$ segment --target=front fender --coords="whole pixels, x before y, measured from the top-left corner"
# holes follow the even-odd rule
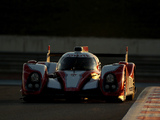
[[[25,63],[23,65],[22,81],[22,93],[23,95],[34,94],[40,94],[45,85],[47,81],[47,69],[46,65],[39,64]],[[39,82],[35,83],[31,82],[31,77],[29,76],[34,73],[38,73],[39,77]],[[39,88],[35,89],[34,90],[34,85],[37,84],[39,85]],[[30,87],[33,86],[33,88],[29,88],[28,86],[30,83]]]
[[[124,74],[125,76],[125,71],[126,65],[120,64],[113,64],[111,65],[105,65],[102,69],[102,73],[100,83],[100,87],[103,94],[103,95],[108,96],[118,96],[122,94],[123,94],[124,84],[125,77]],[[107,83],[104,82],[106,78],[105,77],[109,74],[113,74],[115,78],[116,83],[115,81],[113,84],[114,85],[116,85],[116,89],[112,89],[112,86],[111,88],[112,84],[112,83],[110,84],[109,85],[109,89],[106,89],[105,86]]]

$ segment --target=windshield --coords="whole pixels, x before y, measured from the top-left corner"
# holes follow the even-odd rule
[[[96,69],[96,62],[94,58],[80,57],[66,57],[64,58],[63,58],[59,61],[58,66],[58,70],[92,70]]]

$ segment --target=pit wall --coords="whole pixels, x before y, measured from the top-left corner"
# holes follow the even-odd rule
[[[132,55],[143,55],[156,56],[160,56],[160,39],[129,39],[119,38],[121,39],[113,38],[106,38],[86,37],[58,37],[38,36],[9,36],[1,35],[0,38],[0,52],[21,52],[28,53],[26,52],[42,53],[46,53],[48,48],[47,46],[50,45],[51,47],[51,52],[56,53],[63,53],[69,51],[73,51],[75,46],[87,46],[89,47],[89,51],[93,53],[111,53],[120,54],[125,53],[125,47],[128,46],[129,48],[129,54]]]

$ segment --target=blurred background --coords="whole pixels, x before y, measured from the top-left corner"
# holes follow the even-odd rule
[[[156,0],[84,0],[49,0],[45,1],[41,0],[4,0],[0,2],[0,73],[0,79],[21,79],[23,63],[31,59],[40,60],[46,60],[47,47],[50,43],[51,47],[51,52],[58,53],[62,53],[73,50],[74,46],[81,45],[89,46],[89,51],[94,53],[111,54],[125,54],[125,46],[129,46],[129,61],[134,62],[137,66],[137,78],[140,82],[144,80],[152,81],[154,78],[155,82],[159,82],[160,72],[160,22],[160,1]],[[115,62],[119,62],[119,60],[123,60],[125,58],[119,58],[102,57],[101,55],[100,59],[103,65]],[[59,57],[54,57],[52,61],[58,61]]]
[[[1,20],[0,27],[1,25],[0,34],[25,35],[30,35],[65,36],[85,36],[89,37],[91,36],[98,37],[135,38],[160,38],[160,33],[159,35],[160,27],[160,2],[157,0],[96,0],[49,0],[45,1],[41,0],[11,0],[13,1],[8,0],[4,0],[0,2]]]

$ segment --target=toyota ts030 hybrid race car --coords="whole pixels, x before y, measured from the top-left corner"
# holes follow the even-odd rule
[[[65,98],[91,98],[89,97],[102,98],[107,99],[112,97],[125,102],[126,98],[133,100],[135,93],[135,64],[128,62],[128,46],[126,49],[125,61],[121,61],[118,63],[108,65],[104,65],[101,70],[101,64],[98,58],[93,54],[88,51],[88,46],[80,47],[75,47],[74,52],[68,52],[63,55],[58,62],[59,63],[54,62],[50,62],[50,46],[48,46],[47,60],[44,62],[38,62],[34,60],[29,60],[26,64],[25,62],[23,66],[22,85],[22,96],[25,101],[42,96],[41,98],[46,98],[47,96],[51,96],[54,98],[60,97]]]

